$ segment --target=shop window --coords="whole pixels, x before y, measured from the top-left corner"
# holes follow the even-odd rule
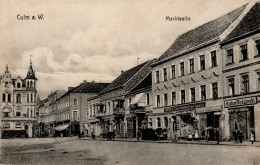
[[[16,112],[16,116],[19,117],[21,116],[21,112]]]
[[[217,99],[218,97],[218,84],[216,83],[212,83],[212,95],[213,99]]]
[[[156,73],[156,83],[159,83],[160,79],[159,78],[159,70],[157,70]]]
[[[157,95],[156,97],[157,103],[157,107],[160,107],[160,95]]]
[[[255,43],[256,41],[256,45],[257,55],[255,56],[260,56],[260,40],[256,40]]]
[[[79,103],[77,103],[77,99],[74,99],[73,104],[74,102],[74,106],[75,106]]]
[[[241,50],[241,60],[239,61],[243,61],[248,60],[248,55],[247,44],[240,46]]]
[[[167,81],[167,68],[164,68],[163,71],[164,77],[164,81]]]
[[[200,88],[201,96],[201,100],[206,100],[206,85],[201,85]]]
[[[194,58],[193,58],[189,60],[190,64],[190,72],[191,74],[194,73]]]
[[[176,105],[176,93],[174,92],[172,92],[172,105]]]
[[[168,96],[166,92],[164,95],[164,106],[168,106]]]
[[[164,117],[164,123],[166,128],[168,128],[168,117]]]
[[[233,64],[234,62],[233,53],[233,49],[229,49],[231,50],[227,50],[227,59],[226,64],[228,65],[229,64]]]
[[[171,68],[172,74],[172,78],[173,80],[176,76],[175,65],[172,65]]]
[[[212,67],[218,66],[217,65],[217,60],[216,51],[212,51],[211,53],[211,57]]]
[[[5,102],[6,102],[6,93],[3,93],[2,96],[2,101]]]
[[[228,88],[229,96],[233,96],[235,93],[235,89],[234,78],[229,78],[228,81]]]
[[[247,94],[249,91],[249,75],[243,75],[241,76],[242,80],[242,89],[241,90],[242,94]]]
[[[181,90],[181,104],[184,104],[185,102],[185,90]]]
[[[184,76],[184,62],[181,62],[180,65],[180,76]]]
[[[205,70],[205,57],[206,56],[202,55],[200,57],[200,70]]]
[[[160,128],[161,128],[161,120],[158,116],[157,121],[157,127]]]
[[[150,93],[146,94],[146,104],[149,105],[150,105],[150,94],[148,94]]]
[[[191,102],[195,102],[195,88],[190,88],[191,98]]]

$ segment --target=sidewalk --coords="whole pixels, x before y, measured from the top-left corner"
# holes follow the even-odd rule
[[[217,143],[216,141],[210,141],[208,142],[204,140],[193,141],[183,140],[178,140],[178,142],[171,142],[167,140],[154,141],[152,140],[143,140],[137,141],[137,139],[135,138],[115,138],[114,142],[115,141],[128,142],[136,142],[153,143],[164,143],[181,144],[186,144],[203,145],[219,145],[236,146],[249,146],[260,147],[260,142],[254,142],[254,144],[250,144],[252,143],[248,141],[243,141],[243,143],[234,143],[234,141],[223,141],[218,144]],[[89,137],[85,137],[81,139],[84,140],[93,140]],[[96,138],[97,141],[101,141],[99,138]],[[107,140],[102,140],[102,141],[106,141]]]

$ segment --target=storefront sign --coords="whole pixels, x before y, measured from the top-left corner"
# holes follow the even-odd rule
[[[232,100],[229,100],[224,102],[225,108],[237,106],[241,106],[245,105],[256,104],[257,102],[257,97],[252,97],[248,98],[244,98]]]
[[[174,111],[193,110],[197,108],[205,107],[205,102],[199,102],[201,103],[196,103],[184,105],[179,105],[177,106],[164,108],[164,112],[166,113],[170,113]]]
[[[217,106],[213,106],[201,108],[196,109],[196,113],[205,113],[212,112],[221,111],[222,109],[221,105]]]

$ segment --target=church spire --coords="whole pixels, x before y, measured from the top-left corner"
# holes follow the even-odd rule
[[[37,80],[36,76],[35,78],[35,73],[32,66],[32,55],[29,57],[31,57],[30,60],[30,64],[27,74],[26,79],[32,79]]]

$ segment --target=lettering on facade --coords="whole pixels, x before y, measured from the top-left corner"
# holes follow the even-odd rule
[[[170,113],[174,111],[178,111],[189,110],[193,110],[197,108],[200,108],[205,107],[205,102],[201,102],[199,103],[190,104],[186,105],[182,105],[171,107],[164,108],[164,112],[166,113]]]
[[[257,102],[257,97],[251,97],[249,98],[245,98],[230,100],[228,100],[224,102],[225,108],[237,106],[247,105],[256,104]]]

